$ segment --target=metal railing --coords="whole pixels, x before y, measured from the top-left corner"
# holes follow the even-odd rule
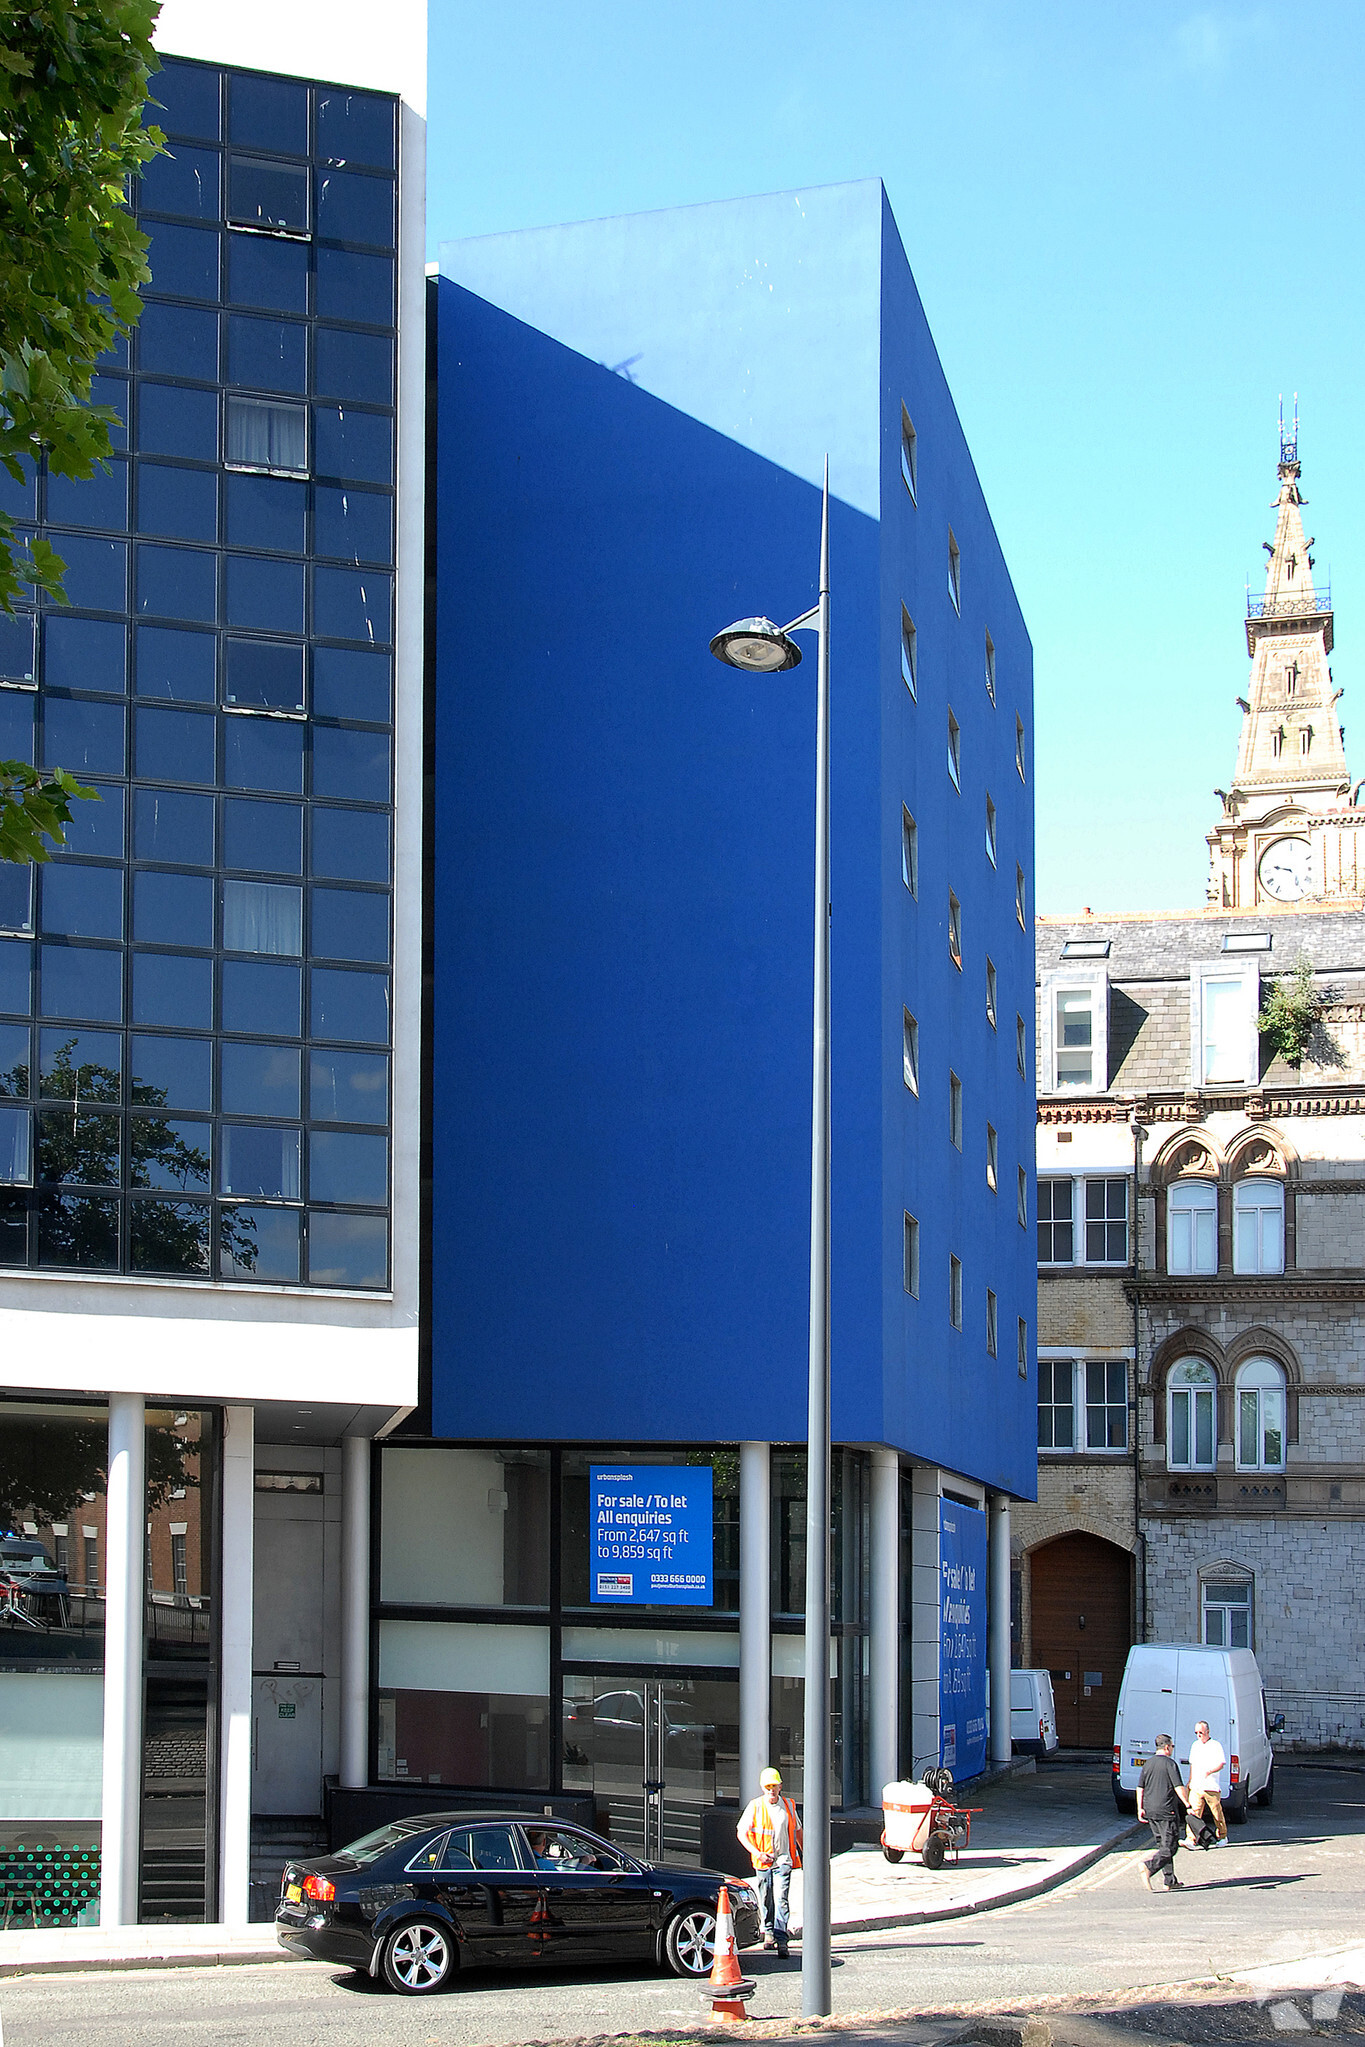
[[[1305,616],[1322,614],[1331,611],[1331,587],[1328,581],[1301,594],[1281,594],[1274,597],[1254,597],[1247,593],[1247,616],[1252,619],[1259,618]]]

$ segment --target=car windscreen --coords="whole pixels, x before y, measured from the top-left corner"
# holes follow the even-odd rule
[[[379,1828],[340,1849],[339,1854],[362,1865],[372,1864],[403,1843],[411,1840],[428,1830],[429,1822],[396,1821]]]

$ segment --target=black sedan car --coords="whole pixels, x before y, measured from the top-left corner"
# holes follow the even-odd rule
[[[648,1866],[586,1829],[501,1812],[429,1813],[392,1822],[331,1855],[286,1866],[276,1916],[277,1938],[294,1953],[363,1970],[409,1996],[440,1992],[466,1967],[646,1960],[689,1978],[702,1979],[711,1968],[718,1890],[728,1880],[739,1946],[752,1945],[760,1936],[753,1891],[712,1871]]]

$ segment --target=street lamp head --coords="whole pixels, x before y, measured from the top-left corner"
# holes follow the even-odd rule
[[[774,672],[795,667],[802,660],[800,649],[787,633],[765,617],[751,617],[737,622],[716,635],[710,642],[710,650],[717,659],[733,667],[756,672]]]

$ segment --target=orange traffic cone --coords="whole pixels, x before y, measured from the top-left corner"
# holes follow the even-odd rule
[[[538,1959],[543,1955],[550,1931],[551,1921],[546,1894],[542,1891],[538,1896],[526,1937],[534,1944],[535,1958]]]
[[[722,1885],[718,1895],[713,1962],[706,1993],[712,2002],[712,2017],[725,2021],[744,2021],[747,2017],[744,2001],[752,1995],[756,1986],[754,1979],[744,1978],[740,1967],[731,1906],[727,1887]]]

